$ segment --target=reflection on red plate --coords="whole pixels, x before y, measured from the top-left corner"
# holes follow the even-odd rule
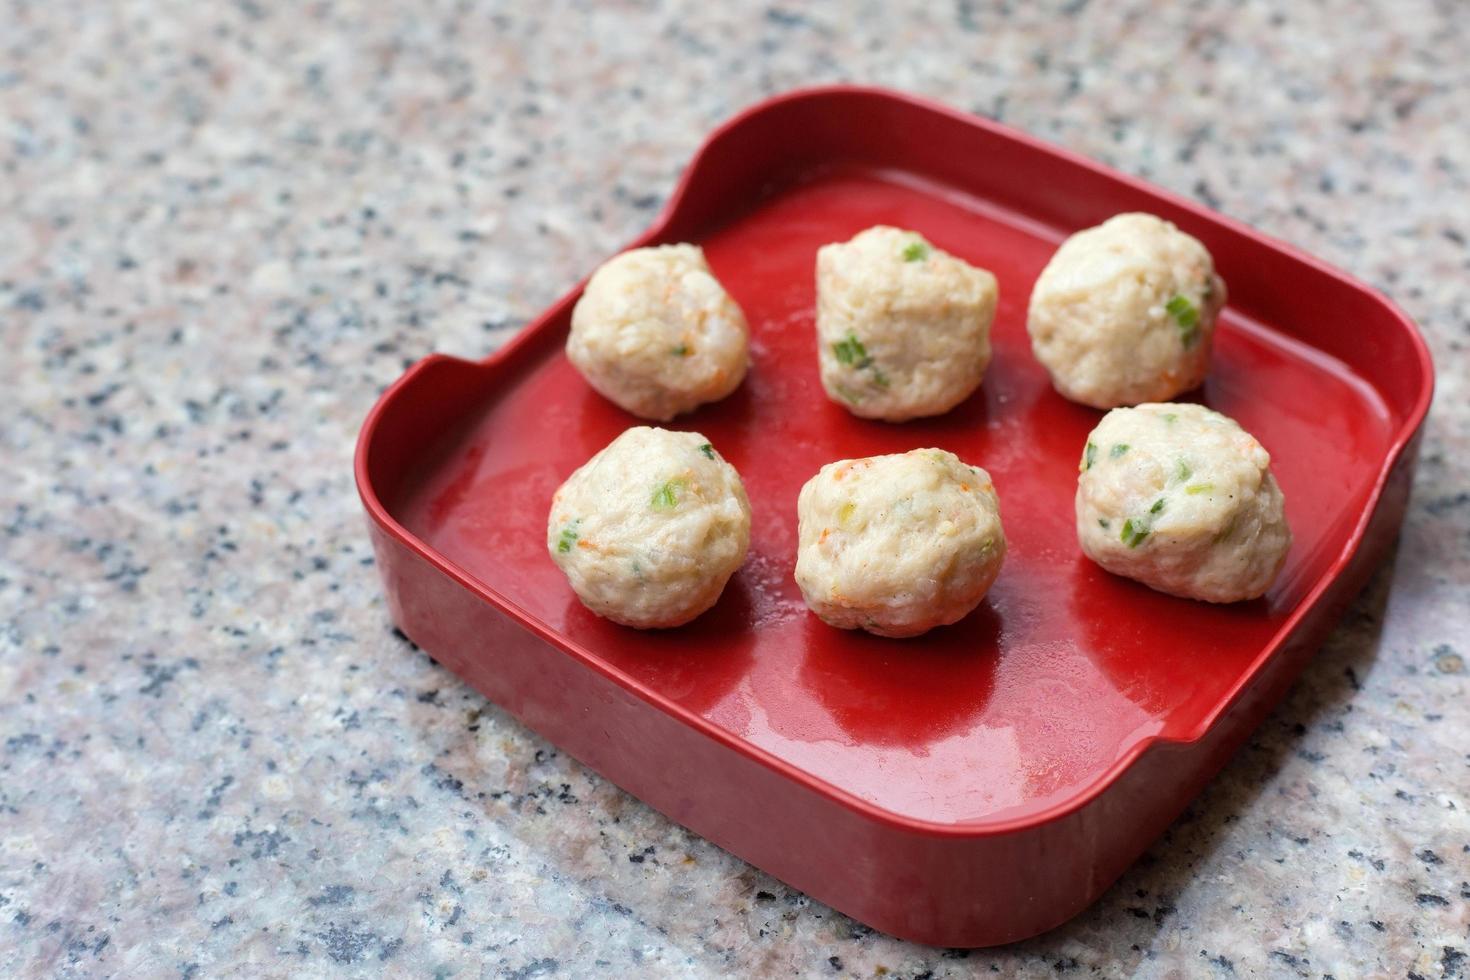
[[[668,814],[839,908],[896,934],[959,946],[1008,941],[1054,924],[1086,905],[1176,813],[1284,688],[1396,529],[1432,375],[1414,330],[1379,297],[1237,226],[995,127],[883,92],[834,88],[791,96],[754,110],[713,137],[649,241],[696,240],[752,325],[753,370],[737,393],[671,425],[704,433],[741,472],[754,510],[751,556],[713,611],[682,630],[639,634],[586,613],[544,551],[549,496],[567,474],[636,420],[592,393],[561,354],[572,294],[485,364],[431,358],[387,393],[364,429],[357,466],[396,618],[426,648],[539,730]],[[1072,505],[1080,447],[1101,414],[1058,398],[1030,353],[1023,322],[1031,284],[1065,232],[1130,207],[1159,212],[1206,240],[1232,289],[1209,382],[1192,397],[1235,418],[1270,450],[1297,542],[1277,586],[1261,601],[1222,608],[1173,598],[1103,573],[1077,553]],[[999,581],[974,615],[916,641],[894,641],[830,629],[807,613],[792,578],[798,488],[827,461],[938,445],[990,471],[999,492],[1010,552]],[[859,420],[827,401],[818,382],[812,322],[814,250],[879,222],[919,230],[938,246],[996,273],[1001,286],[992,363],[981,390],[947,416],[897,425]],[[923,140],[909,158],[893,157],[904,138],[871,145],[863,134],[876,124]],[[924,873],[902,903],[883,892],[923,868]],[[1003,174],[1022,163],[1053,192]],[[1278,296],[1263,266],[1292,282],[1291,297]],[[781,147],[791,125],[810,136],[802,148]]]

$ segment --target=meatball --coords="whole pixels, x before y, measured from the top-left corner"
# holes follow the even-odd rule
[[[1202,383],[1208,370],[1215,323],[1227,292],[1204,245],[1165,220],[1143,213],[1117,215],[1099,226],[1076,233],[1064,242],[1038,277],[1031,296],[1027,326],[1035,356],[1048,371],[1056,391],[1072,401],[1099,408],[1167,400]]]
[[[593,388],[625,410],[640,417],[664,421],[730,394],[743,381],[748,365],[748,326],[742,311],[712,273],[699,246],[680,244],[635,249],[614,257],[593,273],[572,313],[566,356]]]
[[[860,417],[898,421],[944,413],[968,397],[980,383],[991,358],[990,332],[998,297],[996,277],[932,246],[915,232],[882,226],[867,229],[846,243],[824,245],[817,253],[817,328],[821,379],[829,397]]]
[[[909,637],[959,620],[977,606],[997,576],[1006,552],[997,495],[986,471],[965,464],[948,451],[930,449],[830,463],[804,485],[798,497],[798,548],[795,577],[808,606],[824,621],[838,628],[860,628],[885,637]]]
[[[1110,411],[1087,438],[1075,502],[1079,542],[1084,552],[1104,568],[1170,594],[1220,603],[1257,598],[1267,591],[1284,563],[1292,538],[1284,513],[1283,496],[1270,470],[1270,456],[1258,441],[1227,416],[1193,404],[1148,404]]]
[[[701,434],[637,426],[626,431],[567,478],[553,496],[547,531],[548,550],[584,606],[620,624],[641,628],[670,627],[684,624],[713,606],[747,554],[752,516],[740,477]]]

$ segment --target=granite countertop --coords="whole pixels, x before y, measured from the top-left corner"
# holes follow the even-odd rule
[[[736,15],[733,5],[537,5],[499,14],[450,0],[296,3],[10,2],[0,12],[0,419],[0,974],[7,976],[834,976],[1470,976],[1470,415],[1466,345],[1470,335],[1470,19],[1454,2],[1279,4],[873,4],[860,11],[798,4]],[[704,132],[736,110],[777,90],[828,80],[860,80],[922,93],[1009,123],[1203,201],[1378,284],[1422,324],[1438,362],[1440,384],[1400,545],[1280,708],[1179,822],[1090,910],[1055,932],[1009,948],[968,952],[917,947],[871,932],[686,832],[559,753],[414,649],[390,624],[351,478],[352,439],[380,388],[430,350],[481,357],[650,220]]]

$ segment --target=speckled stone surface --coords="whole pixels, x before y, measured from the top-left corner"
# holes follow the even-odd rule
[[[0,2],[0,974],[6,976],[891,976],[1470,976],[1470,368],[1470,13],[1454,0],[1386,4],[869,4],[865,8],[543,3],[502,10],[450,1],[162,3]],[[393,633],[350,476],[353,435],[380,388],[430,350],[481,356],[649,221],[704,132],[739,107],[797,84],[845,79],[893,85],[990,115],[1204,201],[1379,284],[1424,325],[1441,373],[1410,514],[1399,547],[1282,706],[1181,820],[1090,911],[1051,934],[1008,948],[967,953],[915,947],[869,931],[687,833],[555,751]]]

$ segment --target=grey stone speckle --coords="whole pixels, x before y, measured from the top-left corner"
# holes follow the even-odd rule
[[[814,5],[381,2],[299,4],[0,0],[0,461],[0,977],[320,975],[477,977],[966,976],[1464,976],[1470,895],[1470,680],[1463,637],[1470,622],[1470,130],[1470,36],[1456,3],[1003,3]],[[1402,540],[1283,703],[1191,807],[1094,907],[1050,934],[998,950],[936,950],[898,942],[807,899],[642,806],[487,704],[391,628],[352,482],[352,443],[367,407],[407,364],[432,351],[481,358],[648,222],[705,133],[742,106],[794,86],[850,79],[889,85],[978,111],[1212,205],[1382,287],[1424,327],[1440,373]]]
[[[352,886],[338,884],[324,886],[320,895],[309,897],[306,902],[310,906],[333,905],[341,905],[350,901],[355,890]]]

